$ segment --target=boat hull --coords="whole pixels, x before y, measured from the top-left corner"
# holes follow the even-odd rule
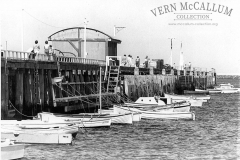
[[[60,120],[65,121],[76,121],[78,120],[81,124],[81,121],[85,122],[93,120],[111,119],[111,124],[132,124],[133,122],[133,115],[129,113],[130,114],[100,114],[96,113],[92,114],[73,114],[68,116],[63,114],[59,115],[61,114],[45,113],[39,113],[39,115],[43,121],[55,122]],[[106,122],[105,124],[107,124]]]
[[[78,131],[78,127],[74,125],[73,126],[69,126],[54,128],[46,128],[48,129],[42,128],[38,128],[34,127],[34,128],[25,127],[17,125],[1,125],[1,138],[10,139],[20,143],[30,143],[59,144],[67,144],[72,143],[73,138],[77,135]]]
[[[71,134],[67,134],[49,133],[21,133],[17,134],[12,132],[13,133],[7,132],[9,133],[5,132],[7,133],[1,133],[1,137],[3,138],[7,138],[15,141],[19,143],[27,143],[50,144],[68,144],[72,143],[73,137],[73,135]]]
[[[214,94],[221,93],[221,90],[215,89],[207,89],[207,90],[210,94]],[[205,90],[195,89],[195,91],[199,91],[199,92],[201,91],[205,92],[203,91],[207,91]]]
[[[134,108],[128,107],[114,106],[114,107],[118,108],[119,112],[122,110],[122,112],[126,112],[125,111],[141,113],[141,118],[144,119],[191,119],[195,120],[195,114],[191,112],[159,112],[155,111],[157,112],[151,111],[144,111]]]
[[[203,104],[203,102],[208,102],[204,100],[203,100],[187,99],[189,100],[184,100],[185,101],[191,104],[191,106],[196,107],[201,107]],[[175,103],[183,101],[183,100],[179,100],[173,99],[172,102]]]
[[[26,145],[22,144],[15,144],[9,145],[5,145],[1,143],[1,160],[17,159],[25,157],[24,156],[24,150]]]
[[[106,114],[121,114],[132,113],[130,112],[119,112],[113,108],[114,109],[108,110],[101,110],[101,113]],[[132,117],[133,115],[133,122],[137,122],[141,121],[141,113],[133,113]]]

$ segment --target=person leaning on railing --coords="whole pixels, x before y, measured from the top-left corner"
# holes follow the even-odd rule
[[[50,60],[56,61],[57,59],[56,55],[52,46],[51,44],[49,47],[49,52]]]
[[[48,41],[45,41],[44,49],[44,53],[47,55],[48,59],[49,61],[50,59],[49,50],[49,46]]]
[[[40,51],[40,45],[39,45],[37,40],[36,40],[34,45],[33,46],[33,50],[30,54],[30,58],[29,56],[30,59],[35,59],[39,53]]]

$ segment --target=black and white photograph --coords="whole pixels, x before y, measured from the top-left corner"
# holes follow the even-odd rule
[[[28,160],[131,160],[139,159],[152,160],[234,160],[240,159],[239,109],[240,105],[240,1],[236,0],[188,0],[184,1],[180,0],[0,0],[1,90],[1,160],[19,159]]]

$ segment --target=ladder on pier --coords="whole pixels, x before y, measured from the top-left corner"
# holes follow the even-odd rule
[[[108,78],[107,91],[107,92],[111,92],[113,93],[115,92],[115,88],[118,86],[119,78],[119,74],[120,66],[109,66]]]

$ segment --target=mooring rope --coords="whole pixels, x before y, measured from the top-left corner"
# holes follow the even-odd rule
[[[27,117],[36,118],[38,117],[36,116],[29,116],[22,113],[15,107],[14,106],[9,99],[9,104],[20,114],[23,116]]]

